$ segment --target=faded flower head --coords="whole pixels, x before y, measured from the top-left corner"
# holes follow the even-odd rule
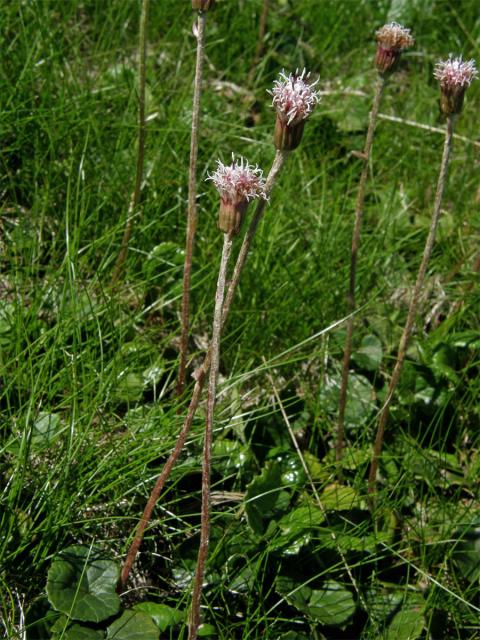
[[[466,90],[474,79],[478,77],[478,74],[474,60],[463,61],[462,57],[454,58],[451,55],[447,60],[439,61],[436,65],[434,75],[440,83],[441,93],[441,97],[440,104],[442,112],[447,115],[460,113],[463,105],[464,97]]]
[[[320,99],[319,93],[313,88],[319,81],[309,82],[310,74],[304,69],[300,74],[298,68],[296,72],[287,76],[283,71],[274,83],[273,89],[269,93],[273,96],[272,105],[277,113],[274,138],[274,143],[277,149],[288,151],[295,149],[300,143],[303,133],[305,121],[310,115]]]
[[[385,73],[393,70],[399,59],[402,51],[414,45],[414,40],[411,35],[410,30],[395,22],[382,26],[376,33],[377,49],[375,61],[377,68],[380,73]]]
[[[213,9],[215,5],[215,0],[192,0],[192,9],[205,12],[209,10],[209,9]]]
[[[238,233],[249,202],[253,199],[258,198],[268,199],[262,170],[256,165],[251,165],[241,156],[237,161],[232,153],[232,163],[228,166],[217,160],[217,170],[206,178],[212,181],[219,193],[221,198],[219,217],[219,228],[226,233]]]

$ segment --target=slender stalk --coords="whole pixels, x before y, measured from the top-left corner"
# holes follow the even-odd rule
[[[179,457],[191,428],[196,411],[198,407],[206,375],[210,367],[212,351],[210,346],[202,364],[195,372],[195,384],[185,420],[174,447],[161,473],[158,477],[137,527],[134,538],[128,551],[119,582],[119,589],[124,588],[142,541],[145,530],[150,520],[154,507],[175,463]],[[226,324],[238,282],[250,248],[256,229],[265,209],[266,201],[262,199],[257,202],[255,213],[243,240],[242,244],[226,294],[222,315],[222,330]],[[271,192],[276,180],[288,157],[288,151],[277,151],[274,161],[266,180],[266,190],[267,197]]]
[[[138,138],[136,168],[135,183],[133,192],[130,200],[127,217],[120,249],[111,279],[111,286],[115,285],[119,277],[128,252],[128,248],[133,226],[133,216],[139,204],[142,185],[144,164],[146,131],[145,112],[146,53],[147,31],[149,0],[142,0],[141,11],[139,35],[139,46],[140,50],[139,65],[138,127]]]
[[[229,233],[224,235],[224,242],[218,278],[215,305],[212,335],[210,350],[211,354],[211,362],[209,380],[202,471],[202,495],[200,543],[194,582],[189,630],[189,640],[196,640],[200,621],[200,607],[204,573],[209,544],[210,520],[210,488],[211,466],[211,454],[213,435],[213,422],[216,399],[216,391],[219,367],[220,343],[222,324],[222,316],[227,266],[231,252],[233,235]]]
[[[205,29],[206,13],[199,10],[197,24],[197,48],[192,117],[189,175],[188,190],[188,207],[186,241],[184,268],[181,320],[180,359],[177,383],[177,395],[181,395],[184,391],[188,348],[190,299],[190,286],[193,250],[198,217],[196,185],[197,168],[201,89],[205,44]]]
[[[251,84],[253,80],[256,70],[264,52],[265,42],[264,43],[269,11],[270,0],[264,0],[263,5],[262,12],[260,16],[258,34],[257,44],[255,53],[249,73],[248,78],[248,83]]]
[[[386,400],[380,412],[378,425],[369,475],[368,486],[368,491],[370,495],[374,494],[376,485],[376,478],[378,467],[378,462],[381,454],[385,429],[388,420],[391,402],[399,380],[402,368],[404,363],[409,342],[413,328],[419,299],[432,249],[435,241],[436,233],[441,212],[441,206],[445,187],[452,144],[454,116],[449,114],[447,122],[444,147],[429,233],[427,237],[422,258],[413,292],[411,298],[406,323],[400,341],[396,361],[388,389]]]
[[[372,108],[370,113],[369,124],[363,152],[361,156],[363,163],[362,171],[360,177],[356,202],[354,230],[352,236],[350,267],[349,288],[347,298],[349,311],[352,315],[356,308],[356,281],[357,261],[360,243],[360,235],[364,209],[366,186],[369,170],[369,163],[379,108],[385,84],[384,76],[379,74]],[[354,316],[350,315],[347,324],[347,333],[344,348],[337,429],[336,456],[339,477],[341,474],[341,462],[343,455],[344,442],[345,438],[344,427],[346,403],[354,324]]]

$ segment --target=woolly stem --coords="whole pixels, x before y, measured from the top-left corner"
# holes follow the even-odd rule
[[[386,399],[379,416],[379,420],[370,469],[368,483],[368,491],[371,496],[375,493],[378,464],[382,449],[385,429],[388,420],[391,402],[399,380],[413,328],[419,299],[425,278],[426,271],[435,240],[436,234],[441,212],[441,206],[445,187],[452,144],[454,116],[449,115],[447,121],[444,147],[429,233],[427,237],[422,258],[413,292],[411,298],[406,323],[400,341],[395,365],[389,385]],[[371,507],[374,504],[371,499]]]
[[[173,449],[164,467],[153,488],[137,527],[134,538],[128,551],[119,582],[119,590],[125,586],[130,572],[142,541],[145,530],[151,518],[153,509],[174,465],[179,457],[191,428],[196,411],[198,407],[206,375],[210,367],[211,359],[211,347],[209,347],[202,364],[195,372],[195,384],[185,420]],[[227,321],[237,285],[251,245],[256,229],[265,209],[266,201],[262,199],[258,201],[254,216],[245,235],[228,288],[225,298],[222,315],[222,331]],[[268,197],[288,156],[288,151],[277,151],[273,164],[267,177],[265,191]]]
[[[222,313],[225,289],[226,272],[232,246],[232,234],[224,234],[224,242],[218,278],[215,305],[211,344],[210,348],[211,360],[208,390],[206,420],[203,456],[202,477],[202,498],[200,543],[194,582],[189,630],[189,640],[196,640],[200,621],[200,607],[204,573],[209,544],[210,520],[210,488],[211,466],[211,454],[213,435],[213,422],[216,399],[216,389],[219,369],[220,343],[222,324]]]
[[[111,285],[114,286],[118,280],[127,255],[129,243],[131,237],[133,226],[133,216],[139,204],[142,185],[144,164],[146,131],[145,112],[146,56],[146,49],[149,0],[142,0],[139,33],[139,46],[140,50],[139,67],[138,130],[138,138],[136,168],[135,183],[134,188],[129,205],[126,223],[120,249],[111,279]]]
[[[359,182],[355,212],[355,220],[352,238],[350,266],[349,288],[347,297],[349,312],[353,314],[356,308],[356,281],[357,261],[360,243],[360,235],[364,209],[366,186],[368,175],[371,152],[378,113],[385,83],[383,76],[379,75],[378,79],[363,152],[361,156],[363,164]],[[351,356],[354,324],[354,315],[350,315],[347,324],[347,334],[345,340],[344,348],[337,429],[336,456],[338,468],[338,475],[341,476],[341,464],[343,453],[345,434],[344,426],[350,363]]]
[[[201,86],[205,45],[205,27],[206,13],[200,11],[198,15],[197,28],[197,52],[194,85],[189,172],[188,195],[188,207],[186,241],[184,268],[181,320],[180,359],[176,391],[178,396],[184,392],[188,349],[190,302],[190,286],[193,250],[198,217],[196,197],[196,184],[198,149]]]

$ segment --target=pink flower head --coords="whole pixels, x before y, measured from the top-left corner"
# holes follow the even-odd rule
[[[478,74],[474,60],[463,61],[461,56],[457,58],[450,56],[448,60],[439,61],[436,65],[434,75],[442,87],[449,89],[457,88],[467,88],[474,79],[478,77]]]
[[[232,163],[229,165],[225,165],[219,160],[217,160],[218,167],[214,173],[206,178],[212,181],[219,192],[222,200],[226,203],[233,204],[237,204],[244,200],[248,202],[255,198],[262,198],[267,199],[265,188],[265,183],[262,170],[257,165],[253,168],[242,156],[237,161],[232,153]]]
[[[298,68],[295,73],[288,76],[283,72],[280,73],[280,79],[275,80],[273,89],[269,92],[273,97],[272,104],[283,123],[289,125],[295,125],[309,117],[309,116],[320,99],[318,92],[312,88],[317,84],[318,79],[310,84],[308,81],[310,75],[304,68],[300,75]]]
[[[232,161],[231,165],[225,165],[218,159],[217,164],[217,170],[207,178],[213,182],[219,193],[221,198],[218,223],[219,228],[225,233],[234,234],[239,233],[250,200],[257,198],[268,200],[265,183],[262,170],[256,165],[252,167],[242,156],[237,161],[232,153]]]
[[[377,50],[375,60],[376,66],[378,71],[383,74],[394,70],[400,58],[401,52],[414,44],[414,40],[410,33],[410,30],[395,22],[383,26],[376,32]]]
[[[473,59],[467,61],[463,61],[461,56],[457,58],[450,56],[447,60],[439,61],[436,65],[434,75],[440,83],[441,93],[440,105],[442,112],[447,115],[456,114],[460,113],[463,105],[464,97],[466,90],[474,79],[478,77],[478,73]]]

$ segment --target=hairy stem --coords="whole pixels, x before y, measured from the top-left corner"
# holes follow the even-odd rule
[[[127,217],[120,249],[111,279],[111,286],[115,285],[120,275],[127,254],[133,226],[133,217],[139,204],[142,185],[144,164],[146,131],[145,112],[145,88],[146,66],[146,35],[148,20],[148,16],[149,0],[142,0],[141,11],[139,35],[139,43],[140,51],[138,72],[139,76],[138,119],[138,138],[136,168],[135,183],[133,192],[130,200]]]
[[[216,391],[219,367],[221,328],[222,330],[222,314],[227,266],[232,246],[232,234],[225,234],[221,261],[218,278],[215,302],[215,307],[211,343],[210,347],[211,359],[207,403],[206,421],[203,454],[202,477],[202,495],[200,543],[195,574],[189,630],[189,640],[196,640],[200,621],[200,607],[204,573],[209,544],[210,520],[210,488],[211,466],[211,454],[213,434],[213,422],[216,399]]]
[[[165,465],[154,486],[138,525],[131,545],[128,551],[119,582],[119,589],[124,587],[142,541],[145,530],[150,520],[154,507],[174,465],[179,457],[191,428],[200,400],[206,375],[209,370],[211,362],[211,347],[209,347],[202,364],[195,372],[195,384],[185,420],[173,449]],[[258,200],[256,211],[244,238],[228,288],[225,298],[222,315],[222,330],[226,324],[240,275],[248,255],[249,249],[259,222],[264,212],[266,204],[265,200]],[[288,152],[278,150],[266,181],[265,194],[269,195],[282,168],[288,156]]]
[[[197,49],[192,116],[191,138],[189,172],[187,225],[182,298],[180,351],[180,359],[177,383],[177,394],[181,395],[184,391],[188,350],[190,298],[190,286],[193,250],[198,217],[196,185],[199,129],[200,111],[200,102],[205,43],[205,28],[206,12],[199,12],[197,24]]]
[[[428,264],[435,240],[438,223],[440,218],[443,195],[445,187],[452,144],[454,116],[449,115],[447,121],[445,140],[432,217],[429,232],[425,245],[422,260],[419,268],[415,285],[411,297],[406,323],[400,341],[395,365],[389,385],[386,399],[380,413],[372,460],[369,473],[368,490],[370,495],[375,493],[378,464],[382,449],[385,429],[388,420],[390,407],[400,376],[414,324],[418,303]]]
[[[352,238],[350,266],[349,288],[347,297],[349,312],[353,314],[356,308],[356,281],[357,261],[360,242],[360,237],[364,208],[366,186],[369,170],[369,163],[379,108],[385,83],[383,76],[379,74],[372,109],[370,114],[368,130],[362,155],[363,166],[359,182],[355,212],[355,220]],[[354,324],[354,316],[352,315],[348,319],[343,358],[337,429],[336,454],[339,476],[341,476],[341,464],[345,439],[344,426],[350,363],[351,355]]]

